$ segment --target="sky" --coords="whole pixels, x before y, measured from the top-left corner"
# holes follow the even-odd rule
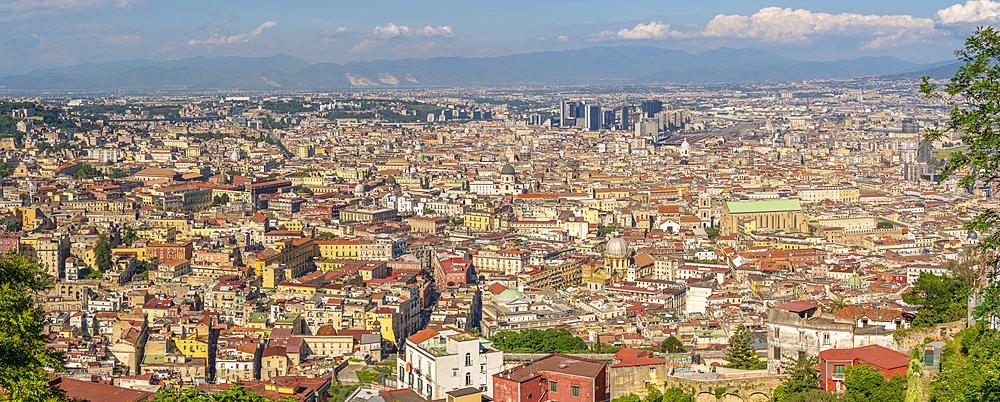
[[[543,0],[324,1],[132,0],[0,0],[0,75],[22,74],[34,69],[132,59],[171,60],[199,56],[269,56],[286,53],[314,63],[450,56],[486,57],[538,51],[558,51],[600,46],[641,45],[683,50],[692,53],[721,47],[765,49],[796,60],[827,61],[868,56],[891,56],[920,64],[954,59],[954,52],[977,26],[1000,24],[1000,0],[969,0],[965,2],[912,0],[829,0],[767,1],[743,0],[681,1],[663,0],[637,1]]]

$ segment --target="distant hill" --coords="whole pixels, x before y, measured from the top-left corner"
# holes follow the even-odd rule
[[[297,57],[282,55],[267,57],[200,57],[169,61],[133,60],[102,63],[90,63],[58,68],[36,70],[24,75],[0,77],[0,86],[8,90],[35,91],[81,91],[210,90],[311,90],[368,87],[435,87],[534,84],[545,85],[689,83],[729,83],[841,78],[915,73],[930,68],[948,68],[941,63],[921,65],[890,57],[868,57],[830,62],[806,62],[788,59],[765,50],[723,48],[691,54],[683,51],[643,46],[621,46],[617,47],[595,47],[577,50],[524,53],[489,58],[441,57],[426,59],[383,60],[342,64],[328,63],[311,64]]]

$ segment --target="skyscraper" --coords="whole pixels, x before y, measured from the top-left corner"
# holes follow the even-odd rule
[[[627,106],[622,106],[621,110],[619,128],[621,130],[630,130],[630,111],[631,107],[626,105]]]
[[[584,112],[584,117],[585,121],[584,128],[589,131],[597,131],[601,129],[602,125],[602,114],[600,105],[596,104],[583,104]]]
[[[662,102],[658,100],[647,100],[641,102],[640,106],[641,112],[646,118],[651,118],[655,117],[655,114],[663,110]]]

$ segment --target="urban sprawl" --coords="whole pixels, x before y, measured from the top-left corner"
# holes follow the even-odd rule
[[[966,147],[957,135],[929,142],[924,132],[947,124],[951,110],[943,101],[921,97],[913,79],[863,78],[775,84],[687,85],[647,87],[569,87],[360,91],[338,93],[218,94],[11,98],[1,103],[0,251],[33,258],[51,277],[54,285],[34,298],[44,313],[50,349],[62,352],[67,363],[52,381],[71,395],[114,401],[150,399],[157,390],[196,388],[215,393],[238,383],[268,397],[312,401],[606,401],[676,387],[700,400],[768,401],[785,376],[788,361],[816,356],[822,391],[844,390],[845,366],[867,364],[887,378],[907,372],[913,349],[926,369],[939,365],[942,341],[972,320],[935,320],[909,297],[920,278],[950,277],[971,260],[979,235],[962,226],[980,211],[997,207],[992,186],[959,187],[960,174],[942,178],[938,173],[949,155]],[[736,362],[737,340],[753,358]]]

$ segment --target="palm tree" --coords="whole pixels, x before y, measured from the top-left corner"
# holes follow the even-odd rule
[[[850,301],[843,297],[838,295],[834,295],[830,300],[830,307],[832,312],[836,312],[844,309],[851,306]]]

